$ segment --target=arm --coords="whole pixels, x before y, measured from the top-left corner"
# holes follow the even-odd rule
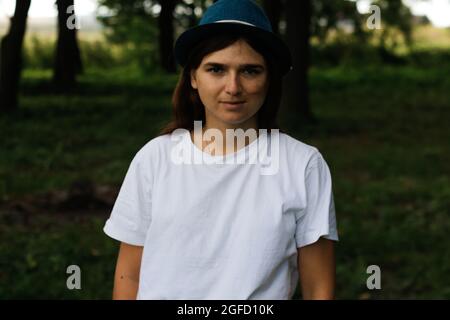
[[[142,246],[136,246],[128,244],[122,242],[120,248],[117,261],[114,280],[113,300],[132,300],[136,299],[138,289],[141,260],[143,248]]]
[[[334,299],[335,279],[335,265],[334,242],[324,238],[319,238],[318,242],[299,248],[298,249],[298,265],[300,282],[303,299],[308,300],[319,300]]]

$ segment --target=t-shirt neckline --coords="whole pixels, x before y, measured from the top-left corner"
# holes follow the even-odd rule
[[[243,164],[248,163],[249,159],[258,159],[253,157],[258,157],[258,152],[263,152],[264,149],[267,143],[267,134],[266,130],[259,130],[259,134],[257,138],[245,146],[236,151],[221,155],[212,155],[202,150],[192,141],[190,131],[186,129],[185,136],[185,140],[193,152],[194,156],[199,157],[209,164],[221,165],[228,164]]]

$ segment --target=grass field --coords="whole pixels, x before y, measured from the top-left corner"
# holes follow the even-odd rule
[[[450,227],[450,130],[448,124],[450,117],[450,67],[431,69],[377,66],[361,68],[312,68],[311,73],[311,96],[313,111],[320,121],[315,127],[297,127],[290,135],[319,148],[327,161],[332,173],[340,239],[337,249],[337,299],[450,298],[450,249],[446,235]],[[155,74],[145,78],[132,70],[111,69],[102,71],[87,70],[75,94],[70,96],[52,95],[50,83],[51,71],[26,69],[22,85],[21,108],[16,114],[0,116],[0,237],[0,298],[108,299],[111,295],[113,274],[118,244],[101,233],[103,225],[110,212],[108,207],[79,207],[69,210],[35,208],[31,205],[61,190],[67,190],[81,181],[90,181],[100,186],[119,187],[132,157],[143,144],[156,135],[160,127],[170,116],[170,93],[178,77]],[[82,290],[69,291],[66,287],[66,267],[72,264],[80,265],[82,272]],[[366,287],[366,268],[373,264],[380,266],[382,274],[381,290],[369,291]]]

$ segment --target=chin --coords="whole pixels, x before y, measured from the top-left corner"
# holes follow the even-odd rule
[[[245,122],[245,121],[249,119],[246,117],[235,116],[231,117],[227,117],[222,119],[223,122],[227,124],[233,125],[237,125]]]

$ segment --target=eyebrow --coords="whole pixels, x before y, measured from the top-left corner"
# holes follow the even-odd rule
[[[259,68],[264,69],[264,66],[260,64],[242,64],[238,66],[241,68]],[[206,67],[214,66],[212,67],[222,67],[222,68],[226,66],[226,65],[220,63],[214,62],[209,62],[204,65]]]

